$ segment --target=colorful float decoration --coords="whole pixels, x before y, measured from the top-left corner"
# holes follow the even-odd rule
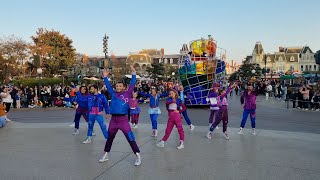
[[[179,77],[181,82],[184,87],[185,91],[188,95],[188,100],[186,101],[186,105],[208,105],[206,98],[214,82],[218,83],[224,74],[226,65],[225,64],[226,52],[224,49],[217,47],[217,42],[209,35],[207,39],[202,38],[197,40],[191,41],[188,46],[185,43],[180,51],[181,56],[179,60]]]

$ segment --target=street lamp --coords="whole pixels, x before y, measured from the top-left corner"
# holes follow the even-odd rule
[[[109,37],[105,34],[105,36],[103,38],[103,51],[105,55],[105,59],[108,60],[108,67],[110,71],[112,69],[112,65],[111,58],[108,58],[108,41]],[[104,61],[103,59],[102,61]],[[104,64],[103,62],[102,64]]]
[[[39,101],[41,90],[40,86],[41,88],[41,83],[40,79],[43,71],[42,68],[38,68],[37,70],[38,78],[39,78],[38,85],[38,99]]]
[[[172,72],[172,77],[175,81],[175,77],[173,76],[175,76],[175,72]]]

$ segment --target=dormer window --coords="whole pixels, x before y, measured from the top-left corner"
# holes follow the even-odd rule
[[[295,59],[292,55],[290,58],[290,62],[294,62],[295,60]]]
[[[281,55],[278,59],[278,61],[283,61],[283,59]]]
[[[267,62],[271,62],[271,58],[269,57],[267,57]]]

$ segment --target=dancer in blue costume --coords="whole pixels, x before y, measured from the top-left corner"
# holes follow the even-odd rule
[[[152,87],[151,90],[151,94],[143,93],[144,92],[139,92],[139,95],[141,95],[149,98],[150,100],[150,105],[148,111],[148,115],[149,113],[152,124],[152,137],[157,137],[158,133],[157,128],[157,118],[160,113],[161,115],[161,111],[159,107],[159,100],[160,98],[168,96],[170,94],[167,92],[159,95],[156,88],[154,87]]]

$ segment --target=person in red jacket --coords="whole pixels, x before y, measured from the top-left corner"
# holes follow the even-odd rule
[[[169,137],[172,131],[174,124],[178,130],[178,131],[180,138],[180,143],[177,149],[183,149],[184,147],[184,132],[180,113],[181,113],[186,110],[186,108],[182,101],[179,97],[177,92],[175,90],[171,90],[169,94],[169,98],[166,101],[166,105],[168,112],[168,119],[167,126],[165,132],[165,134],[161,141],[156,145],[159,147],[164,147],[164,143],[166,142]]]

